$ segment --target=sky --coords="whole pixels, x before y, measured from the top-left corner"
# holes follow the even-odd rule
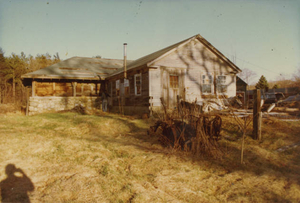
[[[123,59],[123,43],[127,43],[127,58],[133,60],[198,34],[202,36],[237,65],[241,69],[247,68],[257,73],[257,77],[253,82],[257,81],[262,74],[270,81],[282,76],[290,77],[300,66],[300,0],[249,0],[245,1],[239,0],[116,0],[89,0],[85,1],[77,0],[0,0],[0,46],[8,57],[12,52],[18,54],[23,52],[27,55],[47,54],[54,55],[57,51],[63,60],[74,56],[91,57],[99,55],[104,58]]]

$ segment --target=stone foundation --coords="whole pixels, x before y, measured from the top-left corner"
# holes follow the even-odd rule
[[[29,104],[29,115],[32,115],[40,113],[51,112],[55,112],[59,111],[70,110],[77,106],[81,106],[88,110],[88,111],[92,111],[94,109],[100,109],[101,107],[101,98],[99,97],[52,97],[48,96],[50,97],[30,97]]]

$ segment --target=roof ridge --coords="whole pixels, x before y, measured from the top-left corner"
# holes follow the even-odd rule
[[[241,69],[236,66],[238,65],[236,65],[221,52],[214,46],[212,44],[199,34],[198,34],[196,38],[198,38],[200,42],[201,42],[206,46],[213,52],[230,65],[230,66],[238,71],[241,71]]]

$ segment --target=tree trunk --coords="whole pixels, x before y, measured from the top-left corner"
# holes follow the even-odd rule
[[[15,103],[15,79],[14,70],[13,72],[13,79],[12,77],[13,81],[13,103]]]

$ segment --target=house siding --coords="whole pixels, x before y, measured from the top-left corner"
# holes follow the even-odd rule
[[[149,93],[149,73],[147,69],[140,70],[132,71],[127,72],[127,78],[129,81],[129,95],[123,95],[123,90],[121,90],[124,85],[124,75],[122,74],[117,75],[108,79],[109,87],[111,87],[111,98],[109,99],[110,111],[115,112],[127,114],[140,114],[149,113],[149,104],[150,106],[149,98],[150,100]],[[141,74],[141,95],[135,95],[135,83],[134,79],[136,74]],[[120,81],[120,96],[116,96],[116,81],[118,80]]]
[[[220,59],[209,49],[202,44],[197,40],[192,40],[192,41],[180,47],[173,52],[161,58],[152,65],[160,68],[153,71],[153,75],[151,78],[157,86],[151,85],[151,95],[154,95],[155,106],[158,106],[158,97],[159,93],[166,101],[170,100],[169,75],[173,73],[180,75],[180,92],[177,93],[184,99],[189,102],[193,102],[196,100],[200,104],[206,99],[222,98],[223,96],[228,97],[232,97],[236,95],[236,78],[235,74],[231,73],[232,69],[228,64]],[[212,88],[212,94],[206,94],[202,92],[202,75],[211,75],[213,79]],[[216,80],[219,75],[225,75],[226,77],[227,93],[223,94],[217,92]],[[154,77],[158,77],[158,70],[161,69],[160,80]]]
[[[35,84],[34,95],[37,96],[73,96],[73,87],[72,82],[62,82],[58,81],[56,82],[52,82],[36,81]],[[76,82],[76,96],[95,96],[99,95],[99,91],[101,86],[100,83],[90,83]]]
[[[168,108],[173,109],[177,107],[178,96],[185,101],[192,102],[196,100],[198,104],[202,104],[206,99],[216,99],[226,97],[232,97],[236,95],[236,74],[242,70],[237,67],[200,35],[195,36],[175,44],[131,62],[127,67],[127,78],[129,81],[129,89],[124,89],[124,75],[121,60],[99,59],[81,59],[73,58],[54,66],[50,66],[46,70],[34,73],[39,75],[40,80],[36,81],[32,74],[25,77],[32,82],[33,96],[51,96],[68,97],[97,96],[106,88],[110,95],[108,102],[110,111],[115,112],[129,114],[142,114],[152,112],[153,109],[162,110],[161,97]],[[58,71],[57,79],[61,84],[53,83],[51,77],[40,73],[51,73],[53,69]],[[136,88],[135,81],[137,77],[140,82],[141,89]],[[117,94],[116,87],[116,83],[119,79],[119,94]],[[76,62],[70,65],[69,60]],[[227,90],[223,93],[219,93],[218,90],[222,91]],[[86,68],[87,72],[82,67],[83,64]],[[72,74],[67,77],[63,74]],[[226,80],[222,77],[217,76],[226,76]],[[141,74],[140,78],[135,75]],[[222,86],[218,86],[220,82],[221,81]],[[68,64],[65,68],[65,63]]]
[[[152,106],[155,107],[161,106],[161,103],[160,98],[162,93],[161,82],[161,70],[159,69],[150,69],[149,72],[149,79],[150,77],[149,84],[149,96],[152,97]]]

